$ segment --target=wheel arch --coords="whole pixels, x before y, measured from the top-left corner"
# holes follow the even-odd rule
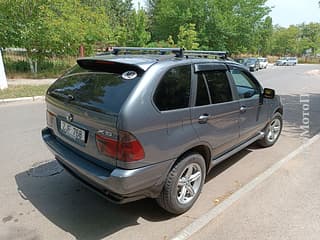
[[[275,110],[273,113],[273,115],[276,113],[281,113],[279,114],[283,115],[283,108],[281,107],[279,107],[276,109]]]
[[[176,160],[172,166],[172,167],[178,162],[184,158],[184,156],[185,156],[192,153],[197,153],[201,155],[204,158],[205,162],[206,170],[206,174],[209,170],[210,168],[211,158],[211,154],[212,156],[210,149],[207,145],[203,144],[201,144],[196,146],[195,146],[187,150],[181,154],[180,155]]]

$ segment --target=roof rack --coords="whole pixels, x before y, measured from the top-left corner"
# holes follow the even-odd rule
[[[115,47],[111,48],[108,48],[108,51],[115,55],[118,55],[120,51],[125,53],[123,54],[127,54],[131,52],[140,52],[144,53],[149,52],[158,52],[159,55],[164,55],[168,53],[172,53],[175,54],[176,57],[182,57],[183,55],[183,49],[181,48],[151,48],[133,47]]]
[[[152,52],[156,53],[160,55],[170,54],[171,53],[175,54],[175,57],[179,57],[181,58],[185,56],[188,58],[189,57],[204,57],[209,58],[209,56],[216,56],[219,58],[224,59],[228,59],[228,53],[225,51],[213,51],[191,50],[186,50],[182,48],[153,48],[133,47],[111,47],[107,48],[107,53],[113,54],[118,56],[120,52],[123,52],[123,54],[129,54],[135,52],[139,52],[143,54]]]
[[[228,53],[225,51],[211,51],[193,50],[185,50],[184,53],[185,56],[190,57],[188,56],[199,57],[203,57],[216,56],[219,58],[224,59],[228,59]]]

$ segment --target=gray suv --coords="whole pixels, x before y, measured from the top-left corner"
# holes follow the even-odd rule
[[[264,147],[272,146],[279,138],[282,128],[282,119],[283,109],[279,98],[272,89],[263,89],[254,76],[242,65],[226,59],[223,52],[205,51],[185,51],[181,49],[157,49],[113,48],[113,54],[78,59],[76,66],[62,76],[50,86],[46,94],[47,114],[47,127],[41,131],[43,139],[58,161],[68,172],[94,190],[115,203],[124,203],[147,197],[155,198],[161,207],[174,214],[180,214],[190,209],[199,196],[207,174],[214,166],[252,143],[257,142]],[[211,55],[218,55],[218,59],[212,59]],[[144,54],[149,51],[154,54]]]

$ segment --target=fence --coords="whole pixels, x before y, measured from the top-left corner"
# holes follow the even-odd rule
[[[59,57],[55,56],[47,57],[42,57],[41,60],[33,60],[29,58],[26,50],[19,48],[8,48],[3,50],[2,51],[4,64],[6,73],[8,78],[28,78],[32,77],[43,78],[47,78],[56,77],[60,75],[73,65],[74,65],[76,60],[77,56],[69,56]]]

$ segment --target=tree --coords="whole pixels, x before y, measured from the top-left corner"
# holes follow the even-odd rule
[[[188,24],[195,24],[197,29],[196,28],[197,33],[198,31],[202,27],[205,16],[202,4],[204,4],[205,0],[192,1],[190,0],[178,0],[174,1],[168,0],[150,0],[152,9],[149,8],[149,14],[152,13],[151,29],[152,37],[152,41],[166,40],[170,35],[176,43],[178,41],[179,27]]]
[[[269,53],[271,49],[271,44],[273,32],[272,18],[269,16],[267,16],[263,22],[259,25],[258,26],[256,30],[255,37],[256,47],[258,51],[258,55],[267,55],[267,53]],[[251,47],[251,51],[253,50]]]
[[[152,40],[157,41],[166,39],[171,35],[175,41],[178,41],[178,36],[181,26],[185,26],[189,24],[195,24],[195,28],[199,41],[199,48],[204,49],[209,49],[228,50],[232,52],[243,52],[251,49],[252,46],[256,46],[258,41],[254,36],[262,27],[270,10],[265,4],[267,0],[200,0],[196,1],[186,0],[178,0],[174,1],[168,0],[149,0],[149,7],[148,11],[152,18],[151,24]]]
[[[146,12],[142,9],[138,9],[137,11],[133,11],[130,17],[130,20],[128,24],[127,35],[127,45],[130,46],[146,46],[148,42],[149,42],[151,38],[151,34],[147,31],[148,27],[148,18]]]
[[[318,23],[311,23],[307,24],[302,24],[297,26],[300,28],[301,34],[301,41],[300,48],[302,52],[304,52],[309,49],[311,49],[313,55],[315,55],[320,49],[320,24]]]
[[[308,24],[292,25],[287,28],[276,26],[274,28],[272,39],[272,45],[270,53],[274,55],[295,55],[300,56],[306,52],[307,50],[311,50],[311,53],[314,55],[319,51],[320,47],[320,23],[310,23]]]
[[[178,46],[189,50],[196,49],[199,47],[197,36],[197,32],[195,30],[195,24],[190,24],[192,23],[182,26],[181,25],[179,29],[178,40]]]
[[[90,53],[95,42],[106,41],[110,38],[110,30],[108,17],[101,7],[85,5],[78,0],[57,0],[53,1],[39,0],[19,1],[21,0],[0,0],[0,27],[2,30],[0,33],[0,45],[3,47],[20,47],[26,49],[30,63],[35,62],[46,56],[59,55],[76,55],[79,47],[82,43]],[[36,70],[31,63],[31,69]]]
[[[287,28],[286,28],[278,26],[275,26],[273,37],[271,54],[274,55],[280,55],[278,56],[285,55],[298,55],[299,51],[298,52],[298,47],[300,36],[299,28],[293,25]]]

